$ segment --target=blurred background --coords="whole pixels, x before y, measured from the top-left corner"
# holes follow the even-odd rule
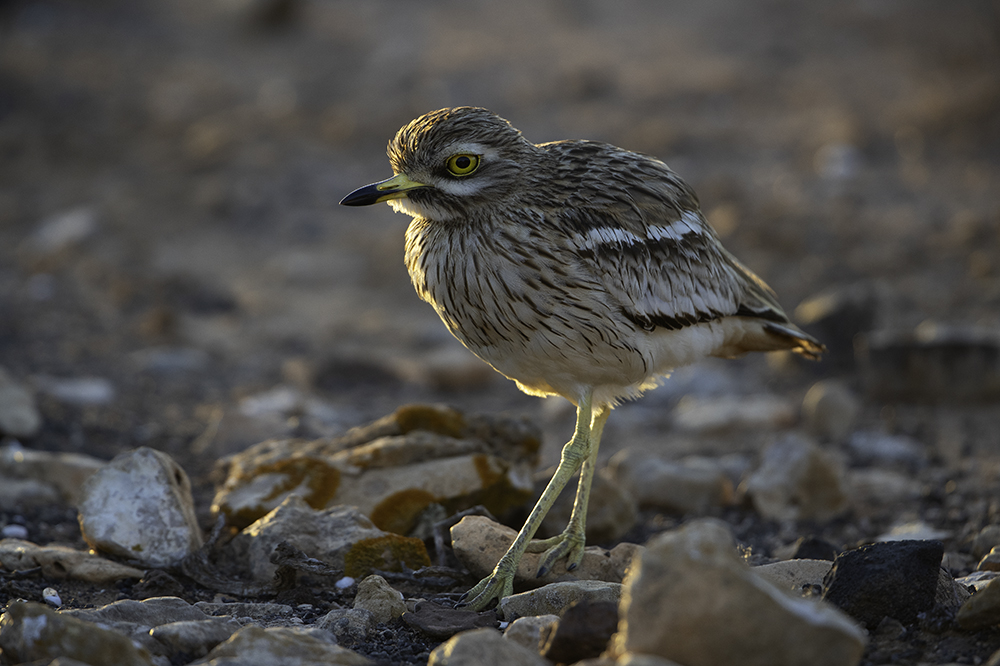
[[[655,446],[667,439],[672,409],[684,395],[748,395],[766,391],[796,404],[816,378],[839,375],[865,396],[863,417],[875,428],[901,427],[892,399],[872,392],[854,363],[852,337],[858,332],[913,332],[942,326],[973,338],[1000,326],[1000,3],[994,1],[866,0],[808,3],[786,0],[619,1],[177,0],[1,0],[0,5],[0,367],[37,394],[43,422],[30,445],[107,456],[145,444],[189,461],[210,460],[271,436],[335,434],[410,401],[443,401],[468,409],[524,413],[546,426],[546,458],[552,461],[571,429],[571,412],[558,401],[530,399],[463,350],[413,292],[402,261],[405,218],[385,206],[350,210],[336,204],[351,189],[391,175],[384,146],[400,126],[426,111],[454,105],[482,105],[506,117],[535,143],[576,137],[600,140],[661,157],[696,188],[707,216],[729,249],[774,287],[783,303],[835,349],[829,361],[811,366],[763,357],[690,369],[610,421],[608,440]],[[669,437],[679,453],[705,446],[703,439]],[[718,447],[749,445],[748,436]]]

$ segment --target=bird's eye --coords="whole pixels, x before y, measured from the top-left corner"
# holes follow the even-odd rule
[[[452,175],[460,177],[469,175],[477,169],[480,163],[480,156],[472,154],[457,154],[450,157],[447,161],[446,165],[448,170]]]

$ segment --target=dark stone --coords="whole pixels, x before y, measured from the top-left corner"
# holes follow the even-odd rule
[[[147,572],[143,578],[132,587],[131,594],[133,599],[144,600],[149,598],[170,596],[175,597],[184,597],[185,587],[174,577],[162,570],[154,569]]]
[[[483,627],[497,628],[499,623],[494,611],[475,612],[470,610],[449,608],[427,601],[422,601],[417,604],[414,612],[407,612],[402,615],[403,622],[429,636],[444,640],[462,631]]]
[[[939,578],[940,565],[943,555],[943,545],[937,541],[906,540],[902,541],[876,543],[845,552],[835,558],[833,566],[824,581],[823,598],[839,607],[871,630],[876,630],[884,617],[891,617],[905,624],[911,624],[918,619],[918,614],[933,607]]]
[[[558,623],[551,629],[543,640],[542,656],[557,664],[569,664],[586,659],[598,657],[606,648],[608,642],[617,629],[618,623],[618,604],[609,601],[593,602],[583,599],[572,604],[565,610]]]
[[[795,550],[790,559],[809,559],[833,561],[839,553],[838,549],[832,544],[818,537],[811,536],[799,538],[795,544]]]

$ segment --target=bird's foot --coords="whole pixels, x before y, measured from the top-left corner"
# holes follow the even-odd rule
[[[458,607],[479,612],[491,605],[495,599],[498,604],[500,599],[513,594],[513,583],[516,570],[516,563],[511,563],[504,557],[497,565],[491,574],[482,580],[462,596],[459,601]]]
[[[536,577],[541,577],[547,574],[560,559],[565,558],[567,571],[572,571],[578,567],[583,557],[585,546],[585,535],[582,529],[577,529],[571,524],[560,535],[546,539],[532,541],[527,544],[526,552],[542,553]]]

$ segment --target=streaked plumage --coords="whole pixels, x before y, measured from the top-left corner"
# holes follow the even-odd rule
[[[534,145],[504,120],[484,109],[465,107],[431,112],[402,127],[387,149],[396,177],[352,192],[342,203],[355,206],[385,201],[414,218],[406,233],[406,263],[417,294],[433,306],[451,332],[477,355],[532,395],[562,395],[578,406],[578,429],[568,448],[583,458],[566,462],[558,492],[575,469],[584,466],[577,501],[583,513],[601,428],[609,410],[621,399],[637,397],[675,368],[711,356],[733,357],[746,352],[790,349],[813,359],[824,350],[820,343],[791,324],[767,285],[724,249],[701,213],[695,193],[659,159],[591,141],[563,141]],[[575,516],[561,541],[548,539],[556,558],[581,554],[583,516]],[[499,563],[497,573],[476,587],[473,605],[481,607],[510,587]],[[531,517],[519,537],[523,551],[536,527]],[[541,500],[533,514],[547,511]]]

